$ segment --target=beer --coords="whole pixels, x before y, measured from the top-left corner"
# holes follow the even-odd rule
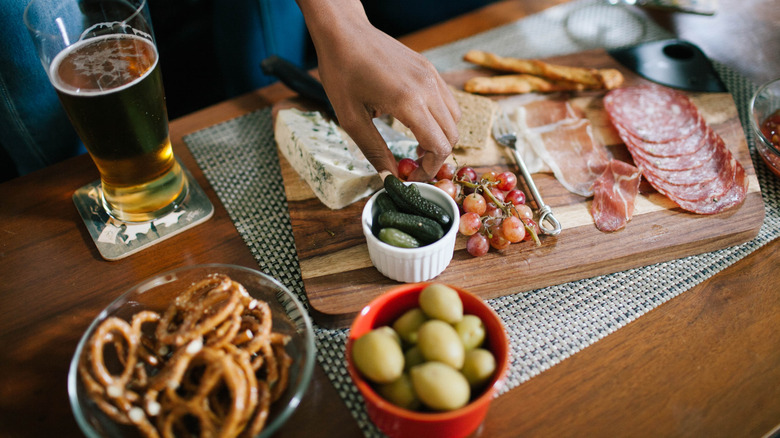
[[[101,177],[104,205],[112,216],[124,221],[140,221],[151,220],[173,209],[186,193],[186,182],[181,169],[173,154],[169,137],[167,113],[157,51],[153,43],[147,39],[133,35],[113,34],[86,39],[71,45],[56,56],[51,65],[50,78],[71,121],[99,170]]]

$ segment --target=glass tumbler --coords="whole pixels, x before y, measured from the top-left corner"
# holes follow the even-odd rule
[[[185,174],[173,153],[168,130],[168,119],[158,53],[146,0],[32,0],[25,9],[24,18],[38,55],[73,126],[84,143],[100,174],[102,205],[109,215],[122,222],[144,222],[156,219],[172,211],[186,198],[188,185]]]

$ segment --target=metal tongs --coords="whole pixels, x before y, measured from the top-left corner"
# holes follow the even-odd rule
[[[501,110],[496,120],[493,125],[493,136],[498,143],[510,149],[513,153],[516,162],[525,181],[538,207],[539,218],[538,223],[540,229],[544,234],[551,235],[558,235],[561,231],[561,224],[554,216],[550,207],[544,203],[521,155],[516,148],[517,135],[514,124],[505,111]]]

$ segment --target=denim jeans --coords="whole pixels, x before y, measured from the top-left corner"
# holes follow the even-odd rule
[[[0,66],[0,142],[8,158],[13,162],[13,166],[2,166],[15,168],[17,174],[22,175],[85,151],[60,104],[54,89],[49,82],[23,20],[23,12],[28,0],[1,0],[3,12],[0,16],[0,28],[3,34],[0,40],[0,52],[2,59]]]
[[[0,163],[0,182],[15,174],[23,175],[86,151],[71,125],[38,58],[23,19],[23,13],[28,0],[0,0],[0,28],[4,34],[0,39],[0,146],[0,160],[9,160],[13,163]],[[261,60],[273,53],[303,66],[308,40],[302,14],[293,0],[203,0],[205,19],[213,22],[206,38],[199,38],[214,46],[206,52],[215,54],[209,59],[201,59],[191,56],[179,60],[190,64],[177,69],[163,70],[164,81],[178,81],[200,76],[198,68],[204,61],[219,64],[220,77],[197,79],[193,88],[182,90],[188,93],[197,93],[205,87],[214,87],[221,91],[216,96],[228,98],[266,85],[276,80],[263,75],[259,66]],[[188,4],[161,0],[150,0],[149,9],[171,7],[173,3],[185,8]],[[158,36],[157,41],[162,54],[167,43]],[[177,22],[167,20],[159,26],[180,26]],[[193,37],[183,32],[175,38]],[[214,103],[202,101],[201,107]],[[175,98],[169,94],[168,100]]]

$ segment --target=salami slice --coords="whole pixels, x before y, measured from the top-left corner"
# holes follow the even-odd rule
[[[714,131],[710,130],[705,142],[707,146],[701,149],[701,153],[686,156],[693,165],[689,168],[671,169],[661,169],[655,160],[648,160],[641,150],[635,146],[627,145],[635,163],[641,168],[649,181],[654,177],[660,179],[660,184],[694,186],[699,188],[695,191],[702,192],[698,199],[714,194],[716,196],[725,191],[727,187],[720,192],[716,192],[718,183],[729,181],[732,173],[731,164],[731,155],[720,137]],[[684,190],[685,194],[682,198],[690,199],[697,194],[688,188]]]
[[[646,141],[634,135],[626,128],[621,125],[614,124],[621,137],[625,139],[646,155],[651,156],[658,159],[667,158],[672,162],[679,157],[688,156],[700,151],[705,144],[709,129],[703,117],[699,116],[697,126],[687,135],[665,143],[655,143]]]
[[[591,207],[591,213],[598,229],[605,232],[613,232],[624,228],[633,215],[636,197],[638,193],[641,177],[641,173],[639,169],[627,163],[612,159],[602,174],[593,184],[594,197]]]
[[[700,214],[715,214],[736,206],[743,202],[748,190],[748,180],[744,169],[739,163],[735,161],[734,171],[731,188],[719,197],[708,199],[704,201],[689,201],[678,199],[670,198],[682,208]]]
[[[669,88],[653,84],[611,90],[604,98],[604,105],[614,124],[621,127],[628,133],[650,143],[665,143],[685,138],[690,135],[699,124],[700,114],[692,101],[682,94]]]
[[[693,103],[682,93],[656,85],[635,87],[610,91],[605,97],[605,107],[614,125],[646,180],[657,190],[686,210],[701,214],[714,214],[740,204],[746,196],[748,181],[743,167],[733,156],[720,136],[709,126]]]

